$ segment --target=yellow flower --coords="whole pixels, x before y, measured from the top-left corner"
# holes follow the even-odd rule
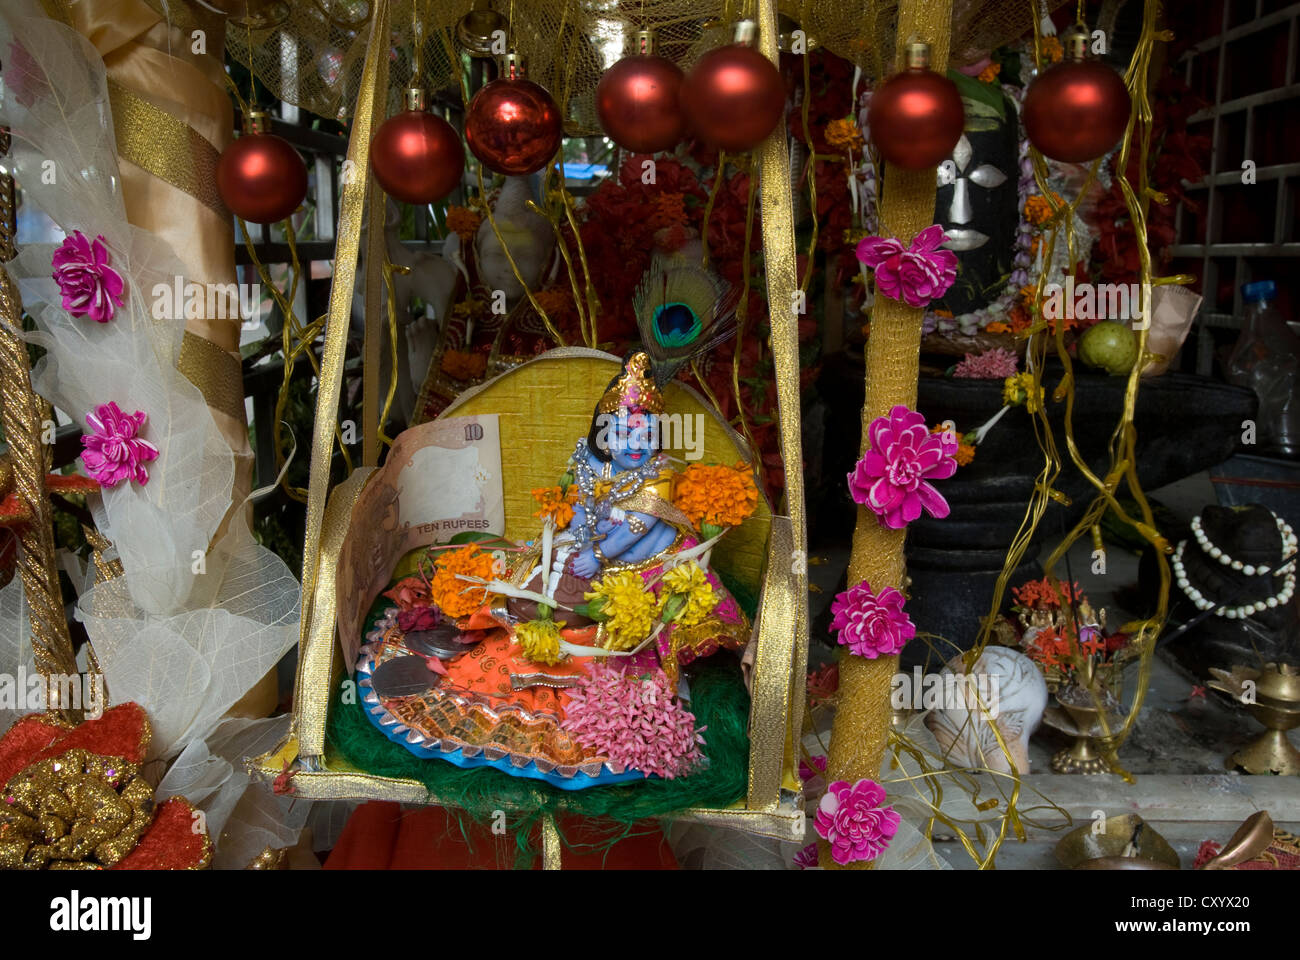
[[[854,121],[851,117],[845,117],[828,122],[825,132],[825,139],[831,147],[847,153],[851,153],[862,149],[863,143],[863,138]]]
[[[712,612],[718,601],[711,584],[700,566],[694,561],[677,565],[665,573],[662,580],[665,597],[669,594],[682,597],[685,604],[673,621],[679,624],[689,626],[700,623]]]
[[[533,662],[548,665],[555,665],[568,658],[560,649],[560,623],[550,619],[529,621],[517,625],[514,640],[522,649],[525,657]]]
[[[1023,372],[1004,379],[1004,404],[1012,406],[1024,404],[1028,413],[1033,414],[1042,408],[1044,389],[1040,386],[1035,389],[1033,373]]]
[[[459,578],[458,573],[487,581],[494,575],[494,559],[491,554],[481,552],[475,543],[454,550],[442,551],[435,561],[435,572],[430,582],[432,600],[444,614],[452,618],[464,617],[478,610],[486,600],[486,590]]]
[[[587,601],[594,601],[605,627],[604,645],[606,649],[629,650],[641,643],[650,633],[658,612],[658,601],[637,572],[628,569],[607,574],[593,584],[593,591],[584,594]]]
[[[705,524],[721,527],[735,526],[752,515],[757,505],[758,495],[750,468],[742,462],[733,467],[692,464],[683,472],[673,494],[673,502],[698,528]]]

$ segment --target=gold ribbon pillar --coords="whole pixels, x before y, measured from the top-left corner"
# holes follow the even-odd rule
[[[847,654],[840,661],[839,704],[834,721],[828,759],[828,781],[877,779],[884,756],[891,721],[890,682],[898,667],[898,657],[864,658]],[[923,310],[879,295],[872,309],[871,329],[866,352],[866,395],[862,415],[862,451],[866,450],[868,424],[900,403],[914,409],[916,403]],[[855,528],[848,574],[849,585],[867,581],[875,591],[887,586],[902,587],[905,581],[904,532],[882,526],[873,512],[861,505]],[[914,172],[887,166],[884,176],[880,219],[882,235],[894,236],[906,244],[933,222],[936,188],[934,168]],[[943,73],[948,62],[952,0],[901,0],[894,62],[902,64],[907,43],[927,42],[931,49],[931,69]],[[819,860],[824,867],[836,867],[823,841]],[[870,861],[851,864],[853,868],[869,868]]]

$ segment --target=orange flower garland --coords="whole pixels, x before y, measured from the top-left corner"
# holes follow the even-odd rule
[[[738,525],[754,513],[759,497],[749,466],[742,462],[733,467],[714,465],[692,464],[683,472],[673,494],[673,503],[701,530],[705,525],[722,528]]]
[[[446,616],[454,618],[466,617],[480,608],[486,601],[487,593],[485,589],[458,578],[458,575],[472,576],[483,580],[490,580],[494,574],[494,559],[491,554],[481,552],[475,543],[453,550],[442,551],[435,561],[435,572],[430,582],[431,599]]]
[[[572,506],[577,491],[572,485],[567,492],[562,492],[558,485],[550,487],[533,489],[530,493],[541,508],[532,515],[543,520],[551,520],[557,530],[565,529],[573,519],[574,513]]]

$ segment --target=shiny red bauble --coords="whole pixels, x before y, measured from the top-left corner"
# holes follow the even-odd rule
[[[730,152],[747,151],[759,145],[783,119],[786,99],[784,82],[776,66],[756,50],[742,44],[734,44],[710,51],[700,58],[681,84],[680,99],[689,133],[711,146]]]
[[[1072,61],[1066,60],[1048,69],[1029,85],[1023,104],[1022,119],[1028,139],[1042,154],[1055,160],[1075,163],[1091,161],[1107,153],[1123,136],[1131,111],[1131,100],[1121,77],[1112,69],[1097,61]]]
[[[563,133],[560,112],[551,96],[543,87],[529,80],[503,78],[488,83],[476,93],[468,106],[465,123],[465,138],[470,150],[489,169],[506,175],[521,176],[536,172],[547,165],[559,149]]]
[[[371,168],[380,186],[394,199],[405,203],[421,205],[441,200],[453,191],[459,183],[464,169],[465,156],[461,140],[454,128],[443,118],[422,110],[409,110],[387,119],[376,132],[370,146]]]
[[[872,94],[868,114],[869,137],[885,162],[904,169],[920,170],[935,166],[948,157],[962,135],[965,123],[964,110],[959,92],[951,80],[927,69],[909,69],[889,79]]]
[[[636,55],[620,60],[603,75],[596,89],[596,106],[601,125],[607,135],[619,146],[634,152],[651,153],[671,149],[683,138],[686,123],[678,101],[684,74],[674,63],[659,56]]]
[[[245,133],[222,152],[217,167],[216,178],[219,195],[230,210],[245,221],[261,224],[275,223],[285,219],[298,209],[307,194],[308,178],[305,163],[296,150],[284,139],[269,133]]]

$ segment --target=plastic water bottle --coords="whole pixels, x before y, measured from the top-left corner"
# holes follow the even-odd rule
[[[1242,331],[1227,363],[1227,378],[1231,383],[1252,388],[1259,398],[1258,435],[1261,451],[1291,458],[1300,457],[1300,338],[1293,333],[1274,303],[1276,289],[1273,281],[1265,280],[1243,285],[1242,290],[1245,312]]]

